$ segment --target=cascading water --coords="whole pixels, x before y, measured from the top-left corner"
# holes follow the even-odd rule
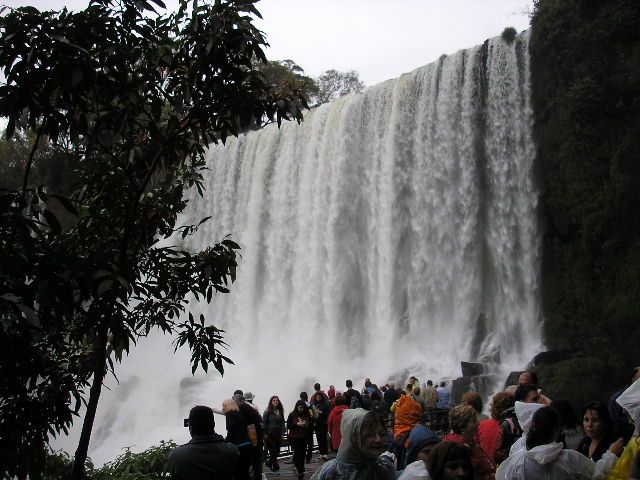
[[[205,198],[190,193],[190,204],[181,221],[185,224],[197,223],[204,215],[213,217],[188,242],[187,248],[197,251],[229,234],[242,247],[237,280],[228,295],[218,295],[210,305],[197,304],[217,326],[224,328],[234,362],[222,379],[216,372],[191,378],[186,352],[173,356],[167,339],[146,340],[126,361],[120,375],[123,385],[104,393],[90,452],[98,463],[114,457],[120,447],[132,444],[141,449],[161,439],[188,440],[180,421],[195,403],[217,406],[237,388],[257,394],[256,403],[264,408],[270,395],[279,394],[289,409],[302,389],[310,391],[315,380],[341,388],[348,377],[357,383],[367,376],[379,384],[409,367],[424,379],[458,376],[460,360],[486,360],[502,371],[520,367],[541,349],[539,290],[540,237],[536,212],[538,198],[533,175],[534,150],[529,85],[528,33],[523,33],[511,45],[497,37],[480,46],[448,56],[413,72],[307,112],[303,124],[286,123],[242,136],[210,149]]]

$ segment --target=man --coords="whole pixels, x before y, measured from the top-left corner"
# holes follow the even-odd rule
[[[205,406],[196,406],[191,409],[187,422],[192,439],[188,443],[177,447],[171,452],[168,462],[171,479],[176,480],[208,480],[213,478],[231,480],[235,474],[239,453],[236,446],[226,442],[222,436],[216,434],[213,410]]]
[[[309,428],[308,430],[309,434],[305,458],[307,464],[311,463],[314,445],[314,441],[313,437],[315,429],[315,422],[318,416],[317,410],[313,404],[309,401],[307,392],[300,392],[300,399],[304,401],[309,412],[310,416]]]
[[[347,404],[351,408],[356,408],[362,406],[362,399],[360,394],[357,390],[353,389],[353,384],[351,380],[346,380],[345,384],[347,388],[343,395],[347,398]]]
[[[439,400],[439,395],[437,390],[433,386],[432,380],[428,380],[427,383],[424,394],[425,403],[428,408],[432,409],[436,408]]]
[[[391,381],[387,383],[388,389],[384,393],[384,397],[383,395],[385,406],[386,411],[389,412],[391,405],[400,397],[400,393],[396,390],[395,386],[395,382]]]
[[[421,386],[420,382],[418,378],[414,376],[410,376],[408,384],[411,384],[411,390],[408,390],[407,393],[408,394],[410,395],[414,388],[419,387],[417,388],[421,388]]]
[[[518,380],[518,386],[525,385],[534,385],[537,387],[540,398],[540,403],[541,403],[547,406],[551,406],[552,401],[547,397],[541,394],[540,386],[538,382],[538,378],[536,373],[532,371],[526,371],[521,373]]]
[[[444,381],[440,381],[440,386],[436,389],[438,393],[439,397],[437,404],[437,408],[449,408],[450,396],[450,391],[446,388],[446,384]]]
[[[541,398],[536,385],[530,384],[526,384],[522,385],[519,385],[515,393],[515,400],[520,402],[527,403],[542,403]]]
[[[240,414],[244,417],[248,427],[253,426],[255,430],[257,446],[253,446],[252,458],[253,476],[253,480],[262,480],[262,464],[261,453],[263,449],[263,444],[264,440],[263,436],[262,419],[261,415],[249,404],[245,402],[244,395],[239,394],[235,394],[232,398],[238,406]]]

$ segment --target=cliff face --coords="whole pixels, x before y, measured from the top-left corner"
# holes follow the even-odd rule
[[[543,300],[546,322],[544,329],[545,342],[549,349],[576,349],[568,359],[538,367],[543,385],[552,397],[572,400],[579,409],[589,400],[603,399],[626,382],[630,368],[640,363],[640,3],[635,0],[538,0],[532,20],[531,56],[532,84],[539,172],[542,195],[542,215],[545,228],[543,255]]]

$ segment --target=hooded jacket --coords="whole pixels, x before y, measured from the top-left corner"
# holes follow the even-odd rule
[[[402,395],[398,401],[395,411],[396,416],[395,435],[395,439],[398,440],[402,437],[410,432],[414,427],[422,422],[423,418],[423,409],[417,402],[407,395]]]
[[[616,400],[619,405],[628,412],[635,423],[636,429],[633,436],[627,444],[623,453],[613,469],[609,478],[611,480],[627,480],[634,461],[637,455],[640,454],[640,438],[638,435],[638,428],[640,428],[640,379],[637,380],[620,395]]]
[[[554,442],[535,447],[529,450],[521,449],[514,453],[501,464],[496,473],[496,480],[509,480],[514,479],[527,480],[604,480],[617,458],[612,452],[606,452],[597,464],[577,451],[564,449],[562,443]]]
[[[518,451],[526,448],[526,438],[532,422],[533,417],[536,411],[545,406],[545,405],[537,403],[527,403],[519,401],[516,401],[514,406],[517,419],[520,426],[523,432],[521,437],[511,446],[510,455],[512,455]]]
[[[409,436],[408,448],[406,458],[406,465],[410,464],[416,461],[419,453],[425,447],[440,442],[440,438],[431,430],[424,425],[420,424],[413,428]]]
[[[342,440],[336,458],[325,463],[322,468],[314,473],[310,480],[396,480],[395,466],[384,456],[369,458],[362,453],[361,436],[361,428],[365,415],[371,413],[361,408],[345,410],[342,416],[342,424],[341,428]]]
[[[344,411],[350,408],[346,405],[336,405],[332,410],[329,416],[328,421],[329,432],[331,436],[331,440],[333,449],[336,450],[338,449],[341,443],[342,436],[341,435],[341,428],[342,418]]]

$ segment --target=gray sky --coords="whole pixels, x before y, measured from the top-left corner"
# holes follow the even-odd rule
[[[262,0],[257,5],[264,18],[255,24],[266,33],[271,47],[266,52],[268,58],[277,60],[290,58],[304,68],[308,75],[317,76],[327,69],[356,70],[367,86],[398,76],[435,60],[440,56],[482,43],[487,38],[499,35],[506,26],[513,26],[519,31],[526,29],[529,23],[528,13],[532,7],[533,0]],[[13,7],[30,4],[42,9],[59,9],[66,5],[69,9],[82,9],[88,4],[88,0],[74,0],[63,2],[52,0],[0,0],[4,4]]]

